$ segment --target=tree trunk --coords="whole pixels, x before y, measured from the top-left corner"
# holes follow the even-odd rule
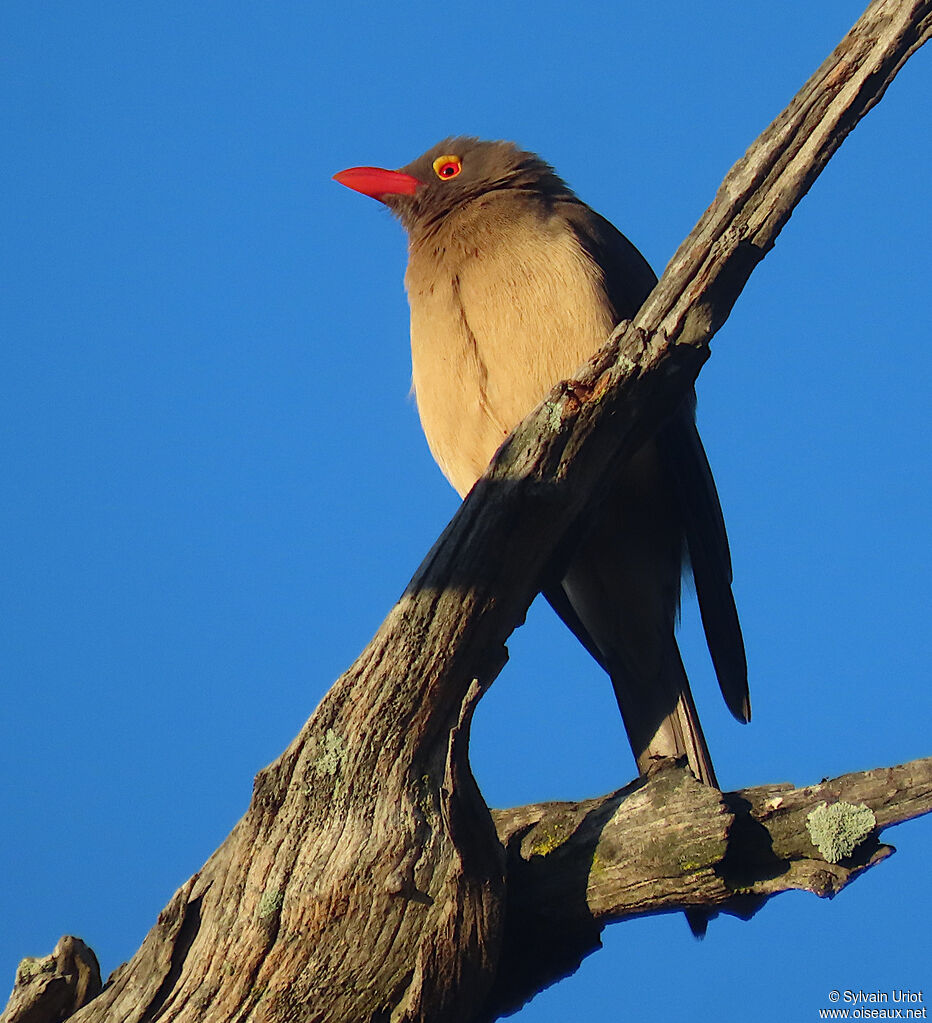
[[[510,437],[416,573],[401,599],[353,666],[338,680],[288,749],[257,776],[250,809],[213,856],[173,897],[133,958],[116,971],[105,990],[71,1018],[86,1023],[129,1021],[467,1021],[493,1018],[566,972],[598,942],[598,930],[612,918],[674,907],[745,908],[776,891],[803,886],[824,894],[887,854],[872,836],[834,867],[831,835],[821,856],[810,843],[800,814],[827,795],[778,788],[727,795],[697,785],[684,771],[670,767],[611,796],[572,807],[535,807],[491,815],[470,773],[467,755],[471,712],[508,657],[504,644],[541,586],[563,535],[618,467],[675,409],[708,355],[708,345],[752,272],[828,159],[931,30],[932,0],[876,0],[793,101],[728,174],[715,201],[682,245],[634,322],[619,325],[608,344],[571,380],[561,383]],[[929,809],[929,762],[839,780],[825,792],[865,800],[881,823],[888,790],[910,775],[907,816]],[[563,919],[564,946],[540,948],[547,927]],[[842,837],[861,820],[853,810],[838,810]],[[646,847],[642,828],[648,826],[664,840]]]

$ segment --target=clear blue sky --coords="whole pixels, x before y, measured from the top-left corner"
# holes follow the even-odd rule
[[[447,133],[512,138],[546,156],[588,202],[627,232],[659,271],[712,198],[720,179],[861,13],[859,3],[420,3],[5,2],[0,9],[0,253],[0,460],[0,665],[5,707],[0,738],[0,986],[9,986],[19,957],[48,953],[61,933],[81,934],[99,953],[105,974],[131,955],[177,887],[199,868],[247,807],[254,773],[280,753],[383,618],[458,503],[426,451],[410,398],[403,232],[382,207],[331,182],[332,172],[354,164],[402,165]],[[720,702],[688,599],[682,643],[722,785],[798,782],[929,755],[929,280],[932,53],[920,51],[827,168],[743,293],[699,381],[700,423],[726,511],[751,674],[754,723],[739,727]],[[523,1009],[521,1023],[639,1018],[815,1020],[831,989],[931,989],[929,819],[886,833],[901,851],[830,904],[800,893],[780,897],[748,924],[722,918],[699,944],[678,915],[616,925],[578,973]],[[634,772],[608,684],[546,607],[536,607],[510,644],[511,661],[480,708],[473,743],[475,771],[491,805],[594,795],[626,783]]]

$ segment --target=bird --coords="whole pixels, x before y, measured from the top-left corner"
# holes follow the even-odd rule
[[[383,203],[400,221],[409,241],[405,285],[409,301],[413,391],[422,427],[434,460],[459,494],[465,497],[511,431],[559,381],[568,378],[605,343],[616,324],[635,315],[657,281],[639,250],[607,220],[586,205],[542,158],[510,142],[449,136],[400,169],[354,166],[333,175],[338,183]],[[695,392],[692,388],[674,415],[632,455],[604,496],[578,523],[542,591],[559,616],[609,675],[640,775],[669,758],[683,758],[700,782],[719,787],[675,637],[683,573],[691,570],[711,659],[727,706],[739,722],[751,720],[746,654],[732,589],[732,564],[720,501],[695,422]]]

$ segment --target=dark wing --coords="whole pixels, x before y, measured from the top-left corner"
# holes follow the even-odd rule
[[[574,609],[560,583],[548,584],[541,592],[553,609],[582,645],[598,664],[608,672],[608,667],[600,651]]]
[[[602,268],[606,293],[613,308],[614,322],[633,317],[656,283],[656,277],[650,266],[635,246],[608,221],[579,200],[562,198],[554,204],[555,212],[569,223],[581,245],[596,265]],[[576,613],[558,581],[550,583],[541,591],[558,615],[598,663],[607,670],[602,654]],[[566,560],[569,552],[558,553],[555,563],[559,564]]]
[[[695,396],[692,392],[677,414],[657,435],[658,445],[676,491],[703,624],[712,660],[726,704],[738,720],[749,721],[750,711],[745,650],[732,591],[732,570],[724,519],[708,461],[695,425]],[[652,269],[634,245],[609,222],[578,200],[559,202],[559,212],[570,222],[581,244],[603,272],[606,295],[613,308],[615,321],[633,317],[657,282]],[[564,595],[552,589],[544,595],[591,653],[594,644],[572,612]]]
[[[728,708],[740,722],[750,721],[750,706],[745,649],[732,590],[732,570],[725,524],[717,492],[705,452],[695,424],[693,400],[690,407],[685,406],[658,434],[659,447],[672,479],[679,503],[704,631],[721,690]]]

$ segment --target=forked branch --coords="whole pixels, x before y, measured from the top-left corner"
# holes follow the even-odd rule
[[[548,803],[492,812],[497,832],[508,853],[508,912],[500,975],[493,994],[492,1017],[517,1007],[540,990],[571,971],[599,944],[599,934],[606,924],[640,915],[682,909],[699,911],[699,924],[721,911],[749,919],[773,894],[802,889],[830,898],[865,871],[893,853],[893,848],[878,841],[882,830],[932,811],[932,757],[897,766],[853,773],[799,789],[785,783],[723,793],[699,784],[686,769],[669,764],[615,793],[576,803]]]
[[[403,596],[354,665],[337,681],[288,750],[258,775],[250,809],[210,860],[176,893],[133,958],[115,972],[106,988],[73,1018],[84,1023],[283,1021],[477,1021],[509,1000],[496,984],[512,985],[511,1000],[525,998],[535,986],[519,982],[514,929],[533,912],[578,913],[584,929],[623,914],[684,905],[732,908],[731,898],[765,897],[784,885],[844,877],[838,870],[783,851],[772,828],[797,797],[780,789],[763,796],[722,797],[668,772],[591,806],[571,829],[575,811],[531,809],[497,819],[508,855],[468,768],[468,730],[473,707],[505,661],[505,644],[543,582],[564,534],[623,462],[677,407],[708,354],[708,346],[753,270],[828,159],[932,29],[932,0],[876,0],[823,65],[729,174],[713,203],[678,251],[634,322],[620,325],[608,345],[570,380],[559,385],[511,436],[421,565]],[[643,856],[644,878],[625,881],[620,864],[650,811],[681,830],[686,844],[667,853],[679,863],[682,892],[649,890],[657,872]],[[537,976],[542,986],[559,974],[540,952]],[[576,864],[569,874],[553,869],[567,856]]]

